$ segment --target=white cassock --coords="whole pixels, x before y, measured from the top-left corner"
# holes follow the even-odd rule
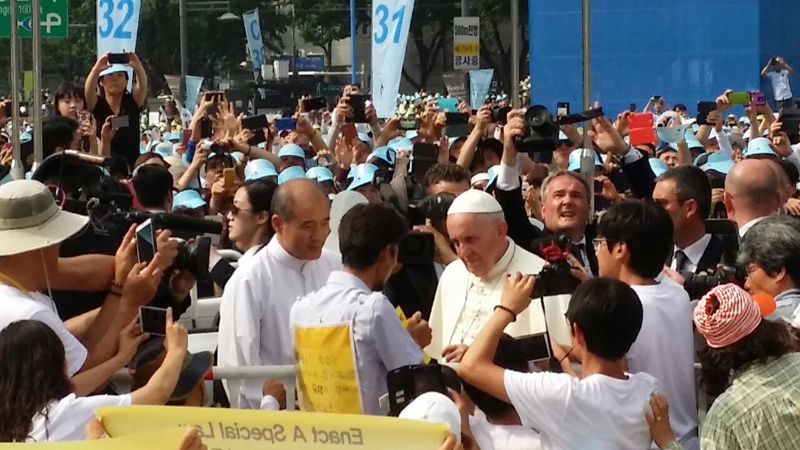
[[[293,346],[289,320],[290,310],[297,299],[324,286],[331,272],[341,269],[340,256],[324,249],[320,258],[313,261],[300,260],[290,255],[279,243],[277,237],[273,237],[267,246],[240,265],[228,282],[221,300],[218,352],[218,366],[294,365]],[[263,381],[242,381],[240,393],[227,392],[229,396],[238,394],[240,408],[258,409],[261,405]]]
[[[545,264],[544,260],[516,245],[511,239],[507,238],[508,247],[505,253],[486,277],[481,279],[471,274],[461,260],[457,260],[448,265],[440,278],[435,297],[429,322],[433,332],[432,342],[426,349],[426,353],[435,358],[439,358],[444,347],[453,344],[470,345],[492,313],[495,305],[500,304],[504,276],[508,273],[538,274]],[[523,336],[546,331],[540,300],[535,299],[525,311],[518,315],[516,322],[511,323],[504,331],[513,337]]]

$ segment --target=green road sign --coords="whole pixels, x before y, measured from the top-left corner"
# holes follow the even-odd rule
[[[41,6],[41,26],[42,38],[57,39],[65,39],[68,35],[68,0],[17,0],[18,37],[23,38],[32,38],[32,5],[38,2]],[[8,0],[0,0],[0,38],[10,38],[10,6]]]

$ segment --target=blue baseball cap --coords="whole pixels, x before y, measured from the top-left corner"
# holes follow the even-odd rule
[[[99,77],[100,78],[110,74],[124,72],[127,76],[128,70],[128,66],[121,64],[113,64],[100,72]]]
[[[707,155],[705,164],[701,168],[702,170],[707,171],[711,170],[726,175],[735,164],[732,160],[730,153],[723,151],[718,151]]]
[[[582,153],[584,149],[579,148],[571,152],[569,156],[569,161],[567,170],[571,172],[575,172],[580,171],[581,167],[581,161]],[[592,150],[594,157],[594,163],[595,167],[603,167],[603,164],[597,152]]]
[[[305,179],[305,172],[303,168],[298,166],[290,166],[283,170],[278,176],[278,184],[281,185],[293,180],[298,179]]]
[[[406,132],[405,137],[409,139],[409,140],[412,139],[416,138],[418,136],[418,132],[415,130],[410,130]]]
[[[373,143],[372,139],[371,139],[367,133],[359,132],[361,133],[357,133],[357,139],[361,141],[368,145],[369,148],[372,149]]]
[[[269,161],[265,159],[256,159],[247,163],[244,170],[245,182],[248,182],[268,177],[275,177],[279,175],[274,165]]]
[[[488,169],[487,174],[488,178],[487,183],[485,190],[489,191],[495,187],[498,176],[499,168],[500,170],[500,165],[494,165]]]
[[[181,141],[182,137],[183,136],[179,133],[175,132],[172,132],[164,134],[164,139],[172,143],[178,143]]]
[[[389,166],[394,166],[396,159],[396,151],[392,148],[388,146],[382,146],[373,151],[367,158],[367,162],[378,158],[378,162],[387,164]]]
[[[649,158],[649,163],[652,170],[656,177],[657,177],[669,170],[669,168],[666,163],[657,158]]]
[[[402,137],[398,137],[389,142],[389,146],[399,152],[405,150],[411,151],[413,148],[413,143],[410,138]]]
[[[375,174],[378,170],[378,167],[373,164],[363,163],[350,170],[354,173],[353,180],[348,187],[347,190],[355,190],[360,187],[370,184],[374,182]]]
[[[760,137],[751,140],[748,145],[744,153],[744,157],[745,159],[760,155],[772,156],[777,158],[777,155],[771,147],[769,139],[764,137]]]
[[[153,152],[159,155],[163,158],[167,158],[168,157],[173,156],[173,144],[168,142],[161,142],[154,147]]]
[[[319,166],[309,169],[306,173],[306,178],[315,180],[321,183],[325,181],[334,181],[334,176],[332,172],[328,168]]]
[[[184,208],[194,209],[207,206],[207,204],[196,190],[189,189],[176,193],[173,199],[173,204],[172,206],[173,210],[180,207],[186,207]]]
[[[278,154],[279,158],[288,157],[296,157],[305,160],[305,153],[303,149],[299,146],[295,144],[287,144],[281,148]]]

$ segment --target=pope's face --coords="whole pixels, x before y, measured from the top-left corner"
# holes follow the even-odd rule
[[[454,214],[447,217],[447,230],[457,254],[464,264],[469,272],[480,278],[487,275],[502,256],[505,249],[507,227],[505,221],[483,214]]]

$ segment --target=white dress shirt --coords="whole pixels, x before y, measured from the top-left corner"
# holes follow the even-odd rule
[[[682,251],[686,256],[686,260],[681,270],[693,273],[696,271],[698,264],[710,242],[711,238],[711,234],[706,234],[702,237],[682,250],[674,245],[673,254],[673,258],[669,268],[676,270],[676,259],[674,256],[677,251]]]
[[[739,228],[739,237],[742,238],[747,232],[751,228],[757,224],[757,223],[766,218],[767,217],[759,217],[748,222]]]
[[[775,101],[781,101],[792,98],[792,94],[789,81],[789,72],[785,69],[778,71],[771,71],[767,73],[767,77],[770,81],[772,85]]]
[[[544,265],[544,260],[516,245],[512,240],[507,238],[508,249],[487,276],[481,279],[471,274],[460,259],[449,264],[440,278],[435,297],[429,322],[433,332],[432,342],[425,351],[434,358],[440,357],[443,348],[451,344],[471,344],[493,311],[494,306],[500,304],[504,275],[508,273],[538,274]],[[544,319],[540,300],[534,300],[524,312],[518,315],[517,321],[509,325],[505,331],[515,337],[538,333],[545,331]]]
[[[292,328],[308,326],[333,325],[344,323],[352,323],[352,340],[355,344],[354,353],[363,410],[365,414],[384,415],[389,411],[380,411],[379,398],[387,393],[386,373],[402,366],[422,363],[423,357],[422,351],[404,328],[389,300],[381,292],[372,292],[361,279],[347,272],[337,271],[330,274],[326,284],[319,290],[300,299],[291,309],[290,322]]]
[[[321,288],[331,272],[341,267],[340,257],[324,248],[320,258],[313,261],[300,260],[290,255],[280,244],[276,235],[263,250],[257,253],[240,265],[227,284],[221,300],[218,355],[218,364],[225,367],[294,364],[292,340],[289,324],[289,315],[292,306],[298,298]],[[228,395],[239,395],[240,407],[250,409],[258,409],[261,403],[263,382],[256,380],[243,381],[240,393],[228,393]]]

